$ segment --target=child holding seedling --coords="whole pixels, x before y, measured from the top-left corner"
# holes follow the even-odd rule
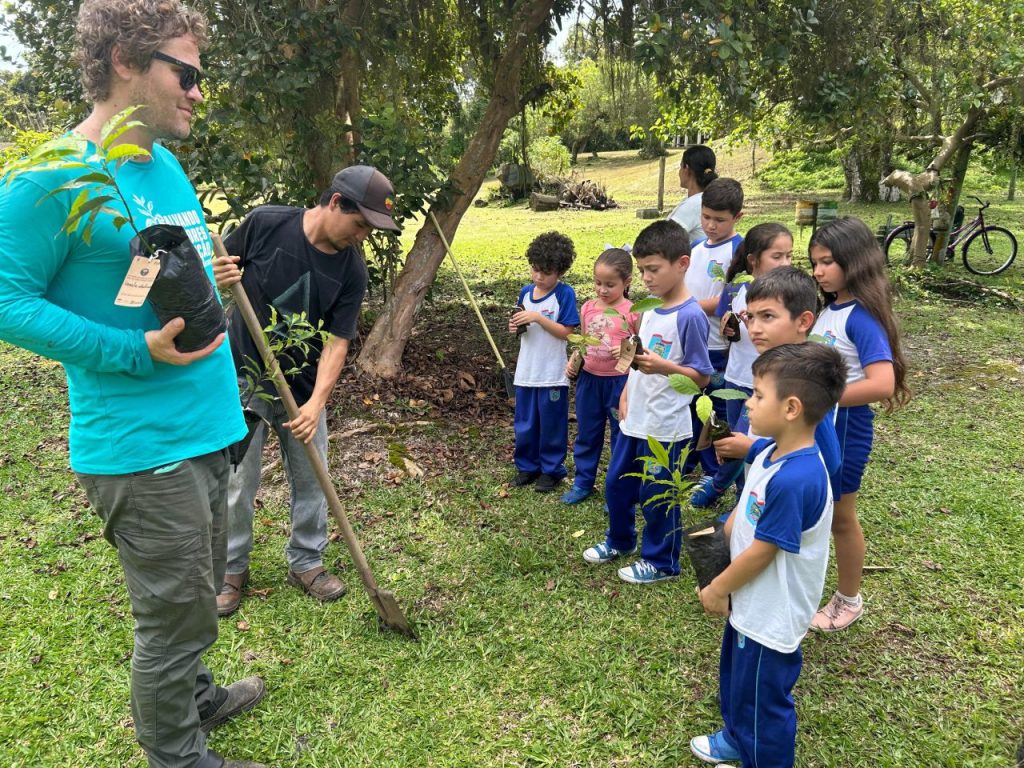
[[[631,302],[627,298],[633,270],[633,260],[628,251],[618,248],[607,248],[597,259],[594,266],[594,284],[596,297],[584,303],[580,312],[584,337],[599,343],[587,345],[581,369],[577,375],[567,366],[567,375],[576,378],[576,398],[577,434],[574,446],[575,478],[572,487],[560,500],[567,504],[576,504],[587,498],[593,491],[597,469],[604,443],[605,423],[609,425],[612,452],[620,435],[616,411],[628,375],[616,371],[616,359],[611,350],[635,332],[637,316],[630,313]]]
[[[752,430],[769,438],[756,441],[747,458],[749,468],[742,496],[723,527],[730,549],[730,565],[698,593],[706,613],[728,617],[721,648],[719,696],[723,727],[712,734],[695,737],[690,743],[692,752],[706,763],[738,762],[745,768],[794,765],[797,717],[792,692],[802,666],[801,642],[806,633],[823,590],[829,552],[829,533],[833,512],[833,498],[825,464],[815,442],[815,427],[835,405],[845,387],[846,367],[842,357],[833,349],[819,344],[786,344],[763,353],[753,365],[753,393],[747,405]]]
[[[750,281],[778,267],[789,265],[792,260],[793,239],[788,229],[779,223],[764,223],[755,226],[749,231],[735,251],[726,275],[726,285],[721,295],[716,312],[722,337],[730,344],[724,376],[724,387],[740,390],[750,394],[752,385],[751,367],[758,354],[741,319],[747,307],[746,295]],[[699,509],[714,505],[742,471],[742,462],[737,460],[721,462],[715,476],[705,476],[691,498],[691,504]],[[744,409],[743,400],[729,400],[725,402],[728,427],[735,429]]]
[[[604,540],[582,553],[587,563],[606,563],[636,551],[635,514],[638,503],[645,518],[640,560],[618,570],[619,577],[628,583],[649,584],[678,576],[681,544],[680,512],[677,504],[665,505],[650,501],[662,491],[652,479],[667,470],[651,468],[652,480],[636,476],[641,473],[641,462],[652,455],[648,438],[660,442],[674,465],[692,433],[689,411],[691,396],[680,394],[669,385],[668,374],[683,374],[702,387],[708,384],[712,370],[707,351],[708,319],[686,287],[684,280],[689,262],[690,245],[685,230],[671,220],[653,222],[640,233],[634,244],[633,254],[647,290],[662,301],[661,306],[643,314],[638,331],[643,351],[635,356],[636,369],[630,371],[619,404],[621,434],[614,447],[606,476],[605,493],[610,523]]]
[[[693,246],[690,266],[686,273],[686,287],[709,319],[708,350],[714,370],[707,394],[724,387],[724,378],[729,344],[720,332],[719,318],[715,315],[726,280],[726,273],[743,238],[735,232],[735,226],[742,217],[743,191],[739,182],[730,178],[719,178],[709,183],[702,194],[701,223],[707,238]],[[713,476],[719,467],[712,448],[697,452],[695,442],[686,463],[687,468],[694,466],[699,459],[706,475]],[[718,419],[724,422],[727,418],[724,401],[714,398],[714,406]],[[694,435],[699,435],[703,424],[691,406],[691,422]]]
[[[883,254],[871,230],[856,217],[842,217],[819,228],[810,239],[809,251],[814,276],[827,301],[812,331],[840,352],[848,366],[847,386],[839,403],[836,427],[843,450],[841,484],[833,525],[839,586],[830,601],[817,612],[811,628],[827,632],[842,631],[863,615],[863,602],[860,591],[865,549],[864,537],[856,512],[856,500],[873,439],[873,413],[869,404],[882,401],[889,412],[906,402],[910,394],[906,384],[906,364],[902,354]]]
[[[514,334],[521,328],[520,351],[515,372],[514,459],[517,472],[511,483],[520,488],[535,482],[536,492],[552,492],[567,473],[564,465],[568,441],[568,380],[566,374],[566,338],[580,322],[573,288],[559,280],[575,260],[575,252],[572,240],[556,231],[538,235],[530,244],[526,253],[531,269],[531,282],[520,291],[518,305],[523,308],[511,316],[507,330]]]
[[[807,342],[809,333],[815,322],[818,303],[817,284],[808,274],[793,266],[782,266],[763,274],[750,283],[746,293],[745,327],[758,355],[781,345]],[[828,470],[834,498],[838,498],[840,485],[841,451],[835,429],[835,408],[818,425],[815,431],[815,439]],[[758,436],[750,430],[745,412],[740,416],[729,437],[714,441],[715,450],[723,461],[744,459]]]

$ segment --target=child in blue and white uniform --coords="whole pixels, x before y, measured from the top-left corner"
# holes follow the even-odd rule
[[[552,492],[567,473],[564,465],[568,443],[568,379],[566,375],[567,337],[580,322],[573,288],[559,280],[570,267],[575,257],[574,245],[569,238],[556,231],[537,236],[529,245],[526,255],[531,267],[532,282],[520,290],[518,302],[524,309],[512,315],[508,328],[512,334],[523,325],[527,329],[520,337],[520,352],[515,371],[514,460],[517,471],[512,483],[519,488],[534,483],[536,492]]]
[[[664,302],[660,308],[642,314],[639,333],[644,352],[637,355],[619,404],[621,433],[611,457],[605,483],[605,497],[610,520],[605,539],[584,551],[583,558],[588,563],[606,563],[632,553],[636,550],[636,508],[639,504],[645,520],[640,559],[618,570],[619,578],[633,584],[650,584],[678,576],[681,545],[680,509],[677,504],[651,501],[665,489],[654,480],[668,470],[652,468],[653,479],[645,480],[629,475],[640,471],[642,461],[652,456],[649,439],[660,442],[674,468],[683,447],[692,437],[688,405],[693,397],[680,394],[669,385],[669,374],[688,376],[700,387],[707,385],[712,370],[707,351],[708,320],[686,288],[684,278],[688,264],[690,247],[685,231],[676,223],[665,219],[647,226],[634,242],[633,255],[647,290]]]
[[[752,383],[752,365],[759,353],[751,341],[744,322],[739,322],[739,334],[734,336],[729,326],[730,315],[739,320],[745,316],[747,291],[750,280],[779,267],[791,265],[793,242],[792,235],[784,225],[769,222],[757,225],[748,232],[734,254],[733,260],[726,274],[726,286],[721,295],[716,314],[722,335],[730,345],[725,373],[724,387],[751,393]],[[721,461],[715,476],[705,476],[691,498],[691,504],[698,508],[710,507],[721,497],[742,471],[742,460]],[[732,431],[736,429],[744,408],[743,400],[729,400],[725,402],[728,425]]]
[[[828,303],[813,327],[813,335],[839,351],[848,365],[847,385],[839,404],[836,427],[842,450],[842,473],[833,526],[838,576],[837,592],[817,613],[811,628],[829,633],[847,628],[864,613],[860,590],[866,543],[856,512],[856,500],[873,439],[873,413],[869,404],[882,401],[889,412],[909,399],[906,371],[882,253],[872,231],[859,219],[845,216],[818,229],[808,245],[814,276]]]
[[[721,650],[719,696],[723,727],[714,733],[691,739],[691,750],[701,761],[741,763],[742,768],[790,768],[794,765],[797,722],[792,690],[802,669],[801,642],[808,629],[823,590],[829,552],[829,533],[833,511],[833,498],[826,467],[814,439],[815,426],[834,407],[845,385],[845,364],[836,351],[820,344],[786,344],[763,353],[753,365],[754,389],[747,403],[751,428],[768,438],[754,443],[746,461],[750,464],[742,495],[724,527],[732,558],[729,566],[700,591],[700,601],[709,614],[728,617]]]
[[[742,218],[743,192],[741,185],[734,179],[718,178],[706,186],[702,196],[701,219],[706,238],[693,246],[689,268],[686,274],[686,287],[709,319],[708,351],[714,372],[706,390],[708,394],[723,387],[729,345],[721,333],[719,320],[715,315],[726,281],[726,274],[743,239],[735,230],[736,223]],[[695,436],[686,464],[687,469],[693,468],[699,460],[706,475],[713,476],[719,467],[714,450],[709,447],[697,453]],[[725,402],[713,398],[716,415],[724,422],[727,418]],[[702,423],[691,405],[692,434],[699,437]]]

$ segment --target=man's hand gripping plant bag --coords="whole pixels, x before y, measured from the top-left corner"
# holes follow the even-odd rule
[[[202,349],[212,342],[217,335],[226,331],[226,317],[200,257],[182,227],[171,225],[154,225],[143,230],[129,243],[132,257],[157,257],[160,261],[159,273],[149,292],[148,299],[162,327],[175,317],[182,317],[185,323],[184,329],[174,340],[178,352],[186,353]]]

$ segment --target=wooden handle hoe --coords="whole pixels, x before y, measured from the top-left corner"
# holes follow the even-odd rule
[[[416,637],[413,627],[400,608],[393,593],[379,588],[325,467],[312,443],[305,443],[304,447],[307,457],[325,496],[330,510],[341,530],[342,535],[368,594],[382,623],[389,628],[412,638]],[[279,364],[268,346],[262,328],[244,289],[240,282],[231,286],[231,293],[250,335],[260,352],[266,369],[270,374],[284,405],[289,418],[293,420],[299,416],[298,407]],[[211,232],[216,256],[228,256],[227,252],[219,236]]]

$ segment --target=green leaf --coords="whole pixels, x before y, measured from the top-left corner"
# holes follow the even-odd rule
[[[115,126],[111,126],[111,131],[105,137],[101,137],[101,145],[104,151],[108,151],[113,144],[124,134],[134,128],[139,127],[144,127],[145,123],[135,120],[131,120],[120,125]]]
[[[117,161],[128,158],[140,157],[145,158],[151,157],[151,153],[142,147],[134,144],[122,144],[111,149],[107,156],[108,161]]]
[[[711,398],[706,395],[701,395],[696,402],[696,412],[701,422],[706,422],[713,410],[713,406]]]
[[[110,184],[114,180],[108,175],[101,172],[93,172],[69,181],[51,190],[37,201],[37,205],[42,204],[45,200],[62,192],[75,190],[93,186]]]
[[[695,396],[700,394],[701,390],[691,378],[682,374],[675,373],[668,375],[668,382],[671,388],[682,395]]]
[[[661,299],[654,297],[649,297],[631,304],[630,311],[638,314],[643,312],[650,311],[660,308],[665,303]]]
[[[101,207],[107,202],[114,199],[111,195],[102,195],[94,197],[89,197],[89,189],[83,189],[76,198],[71,207],[68,218],[79,216]]]
[[[730,388],[722,388],[711,393],[712,396],[722,400],[745,400],[749,398],[748,394],[742,390]]]
[[[725,281],[726,277],[726,274],[723,268],[716,262],[711,262],[711,276],[717,281]]]
[[[733,285],[741,285],[745,283],[751,282],[755,279],[754,276],[748,273],[742,273],[734,278],[732,282]]]
[[[659,441],[649,435],[647,441],[650,452],[658,466],[671,471],[671,464],[669,454],[667,450]]]
[[[104,123],[100,136],[100,143],[104,150],[112,144],[117,136],[110,137],[119,131],[125,124],[129,122],[129,118],[136,112],[142,108],[142,105],[131,105],[116,114]],[[130,121],[140,125],[142,124],[137,121]]]

